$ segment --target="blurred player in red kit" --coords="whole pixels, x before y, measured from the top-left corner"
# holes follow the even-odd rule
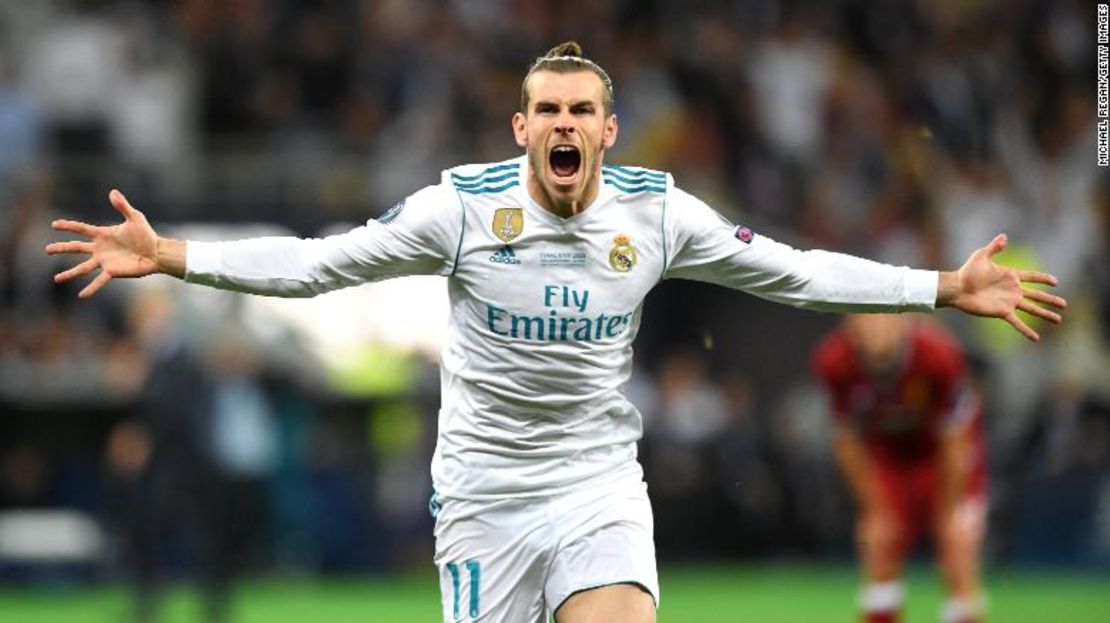
[[[965,360],[958,343],[936,324],[907,315],[850,316],[818,346],[813,359],[815,372],[827,390],[836,424],[835,455],[840,469],[858,504],[857,531],[859,553],[867,583],[861,594],[862,621],[866,623],[897,623],[905,594],[901,579],[903,565],[922,533],[931,533],[949,597],[940,614],[943,623],[983,623],[985,607],[980,588],[980,555],[986,516],[986,474],[981,405],[967,378]]]

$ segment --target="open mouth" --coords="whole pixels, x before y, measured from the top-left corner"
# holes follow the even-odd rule
[[[549,162],[551,169],[557,178],[572,178],[578,171],[581,164],[581,154],[577,147],[569,145],[558,145],[552,149],[549,155]]]

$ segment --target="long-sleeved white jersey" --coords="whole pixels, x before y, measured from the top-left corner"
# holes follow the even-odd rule
[[[925,311],[934,308],[937,273],[885,265],[837,253],[797,250],[727,222],[703,202],[675,187],[670,174],[641,168],[602,166],[600,192],[589,208],[565,220],[543,209],[526,192],[528,166],[525,156],[500,163],[463,165],[445,172],[440,183],[415,192],[377,220],[340,235],[322,239],[266,238],[216,243],[188,242],[186,280],[225,289],[295,298],[400,275],[436,274],[448,277],[450,325],[441,363],[442,405],[432,471],[434,486],[441,496],[474,499],[551,493],[642,476],[635,447],[642,432],[641,416],[620,390],[631,374],[632,350],[646,293],[663,278],[684,278],[711,282],[804,308],[841,311]]]

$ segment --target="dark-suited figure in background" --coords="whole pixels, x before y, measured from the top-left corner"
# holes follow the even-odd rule
[[[135,589],[135,619],[141,623],[157,620],[162,586],[174,570],[193,569],[202,594],[205,620],[214,623],[226,620],[232,562],[221,541],[221,481],[211,451],[214,387],[199,357],[189,348],[170,302],[164,293],[144,292],[134,298],[129,318],[138,338],[146,373],[133,418],[116,426],[109,439],[108,453],[114,493],[111,508],[122,564]]]

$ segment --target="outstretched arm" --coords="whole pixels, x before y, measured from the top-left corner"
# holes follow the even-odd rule
[[[462,233],[462,208],[452,188],[442,184],[423,188],[398,204],[393,218],[386,221],[370,221],[347,232],[323,238],[261,237],[219,242],[178,241],[158,236],[141,212],[133,208],[118,190],[108,196],[115,210],[123,216],[123,222],[113,226],[95,226],[78,221],[60,220],[53,222],[53,229],[75,233],[88,239],[53,243],[45,247],[48,254],[74,253],[89,256],[83,262],[54,276],[61,283],[100,269],[99,273],[79,294],[83,299],[93,295],[114,277],[134,278],[156,273],[170,274],[194,283],[222,289],[270,296],[307,297],[340,288],[405,275],[449,275],[454,267]]]
[[[1062,321],[1057,311],[1067,307],[1063,298],[1042,291],[1026,288],[1024,284],[1056,285],[1056,278],[1049,274],[1010,268],[995,263],[991,258],[1006,246],[1006,236],[1000,235],[983,248],[976,250],[958,270],[947,272],[916,270],[883,264],[848,255],[818,250],[802,251],[729,223],[701,201],[677,188],[672,188],[664,230],[669,236],[665,278],[682,278],[704,281],[742,290],[766,299],[803,308],[842,313],[928,311],[947,305],[970,314],[1001,318],[1033,342],[1040,338],[1016,313],[1018,309],[1055,323]]]
[[[78,234],[89,239],[50,243],[46,248],[47,254],[84,254],[89,257],[77,265],[54,276],[55,282],[64,282],[87,274],[100,267],[100,273],[78,294],[82,298],[89,298],[113,278],[134,278],[162,272],[181,278],[185,275],[186,246],[184,242],[158,236],[140,211],[132,207],[120,191],[112,190],[109,194],[109,202],[125,218],[122,223],[112,226],[95,226],[84,222],[60,219],[52,222],[52,229]]]
[[[1038,341],[1040,336],[1016,315],[1016,311],[1020,310],[1054,323],[1061,323],[1061,315],[1046,307],[1050,306],[1061,310],[1066,308],[1066,301],[1061,297],[1023,286],[1034,283],[1055,286],[1057,281],[1054,276],[1041,272],[1015,269],[997,264],[991,258],[1006,247],[1007,239],[1006,234],[999,234],[987,245],[973,252],[959,270],[940,273],[939,278],[936,303],[937,307],[950,306],[970,314],[1004,319],[1029,340]]]

